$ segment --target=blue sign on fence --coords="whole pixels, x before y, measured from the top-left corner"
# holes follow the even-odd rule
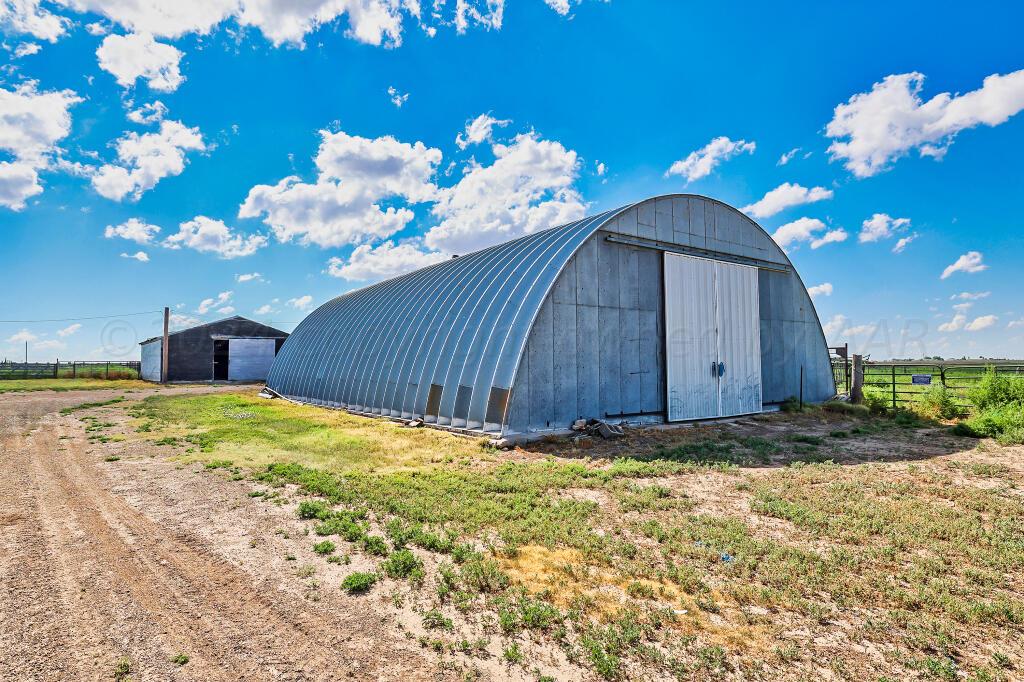
[[[919,385],[930,385],[932,382],[932,374],[912,374],[912,384]]]

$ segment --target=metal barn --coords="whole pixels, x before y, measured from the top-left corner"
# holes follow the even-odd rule
[[[167,381],[172,382],[213,381],[264,381],[277,354],[288,335],[284,332],[240,316],[233,317],[174,332],[168,335],[168,362]],[[162,336],[140,342],[142,359],[140,377],[145,380],[159,382],[161,378],[162,350]]]
[[[271,370],[267,386],[279,394],[303,402],[341,408],[360,413],[422,420],[442,427],[505,436],[565,430],[579,417],[650,424],[757,413],[800,393],[808,401],[823,401],[836,393],[826,342],[810,296],[786,254],[761,227],[735,208],[696,194],[660,196],[520,238],[339,296],[314,311],[296,328]]]

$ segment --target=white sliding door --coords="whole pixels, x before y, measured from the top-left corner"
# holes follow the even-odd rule
[[[719,382],[720,398],[720,416],[727,416],[761,412],[761,369],[758,272],[754,267],[721,262],[716,262],[718,348],[719,362],[723,364]]]
[[[719,395],[717,371],[717,349],[715,280],[715,262],[708,260],[666,253],[664,263],[666,350],[666,376],[669,421],[696,419],[719,416]]]
[[[666,373],[669,422],[760,412],[761,406],[760,336],[757,269],[752,267],[665,252],[664,273],[666,339]]]

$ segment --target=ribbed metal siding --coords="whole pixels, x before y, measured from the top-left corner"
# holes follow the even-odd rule
[[[157,382],[161,381],[162,347],[162,340],[158,340],[143,344],[141,347],[141,363],[140,376],[143,380]]]
[[[260,381],[265,380],[274,360],[275,354],[276,339],[271,338],[263,339],[229,339],[228,379],[232,381]]]
[[[612,212],[607,212],[557,228],[540,232],[442,263],[338,297],[317,309],[298,326],[272,367],[267,385],[277,392],[302,401],[345,408],[361,412],[436,420],[426,413],[431,384],[442,386],[436,421],[440,424],[471,428],[483,428],[491,396],[506,401],[520,356],[536,313],[562,268],[579,247]],[[502,424],[490,421],[486,428],[498,432]],[[503,414],[503,406],[491,406],[492,420],[498,407]]]

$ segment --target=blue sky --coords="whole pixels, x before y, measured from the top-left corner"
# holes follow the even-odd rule
[[[172,306],[177,325],[240,314],[291,330],[316,304],[369,281],[597,211],[665,192],[703,193],[744,209],[784,244],[814,298],[831,342],[847,342],[879,359],[923,355],[1021,357],[1024,343],[1020,153],[1024,139],[1024,57],[1017,35],[1024,9],[978,2],[968,14],[952,3],[913,6],[823,2],[766,7],[625,0],[514,0],[418,2],[394,0],[312,0],[299,12],[265,0],[23,0],[0,2],[0,228],[7,257],[0,275],[0,356],[20,358],[27,340],[30,359],[137,357],[137,342],[159,332],[159,315],[127,315]]]

